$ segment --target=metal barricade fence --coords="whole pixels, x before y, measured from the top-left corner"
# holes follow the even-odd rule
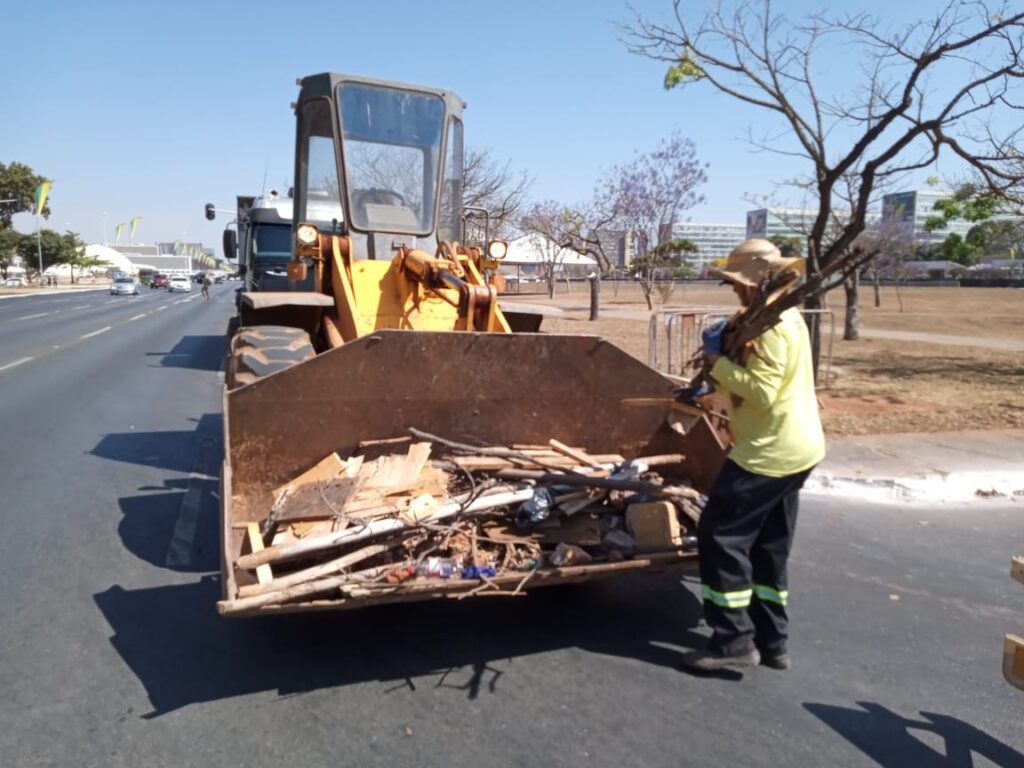
[[[703,330],[718,321],[732,316],[736,311],[736,307],[699,306],[686,308],[663,307],[652,313],[649,326],[648,366],[673,379],[688,381],[692,372],[687,370],[687,365],[697,353],[702,343]],[[825,372],[819,376],[819,387],[828,387],[831,380],[831,364],[835,334],[835,317],[833,311],[828,309],[801,309],[805,320],[809,324],[827,316],[828,326],[827,336],[822,335],[822,358],[819,368]]]

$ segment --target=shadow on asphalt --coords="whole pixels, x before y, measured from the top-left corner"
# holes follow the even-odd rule
[[[225,337],[221,335],[196,335],[192,336],[183,336],[169,352],[147,352],[147,357],[160,357],[159,367],[166,367],[185,368],[206,371],[219,371],[223,362],[225,353]]]
[[[197,422],[194,430],[113,433],[105,435],[89,453],[100,458],[187,473],[194,471],[197,454],[203,440],[214,440],[220,446],[222,442],[222,415],[218,413],[203,415]],[[219,465],[222,448],[216,459],[216,463],[211,467],[202,468],[215,477],[219,472]]]
[[[680,651],[661,646],[666,643],[686,649],[703,646],[703,639],[693,630],[701,616],[701,604],[670,575],[637,575],[611,582],[545,588],[519,600],[466,600],[372,607],[356,611],[229,620],[218,617],[214,603],[220,596],[219,578],[210,575],[197,583],[136,590],[115,586],[93,597],[114,632],[111,643],[145,688],[154,709],[145,718],[157,717],[187,705],[272,690],[281,696],[373,681],[388,683],[387,691],[428,685],[434,688],[456,688],[473,700],[483,693],[500,694],[502,676],[510,674],[508,660],[570,647],[670,667],[677,665]],[[448,679],[458,671],[469,682],[456,684]]]
[[[906,718],[876,703],[857,702],[860,709],[805,702],[804,707],[883,768],[910,766],[917,768],[969,768],[975,765],[975,756],[980,756],[1001,768],[1018,768],[1024,765],[1024,755],[972,725],[953,717],[921,711],[922,720]]]
[[[139,487],[142,494],[118,498],[118,502],[123,516],[118,526],[118,533],[125,547],[139,558],[158,567],[187,572],[208,572],[218,568],[219,469],[223,454],[221,433],[222,421],[220,414],[206,414],[198,420],[194,431],[130,432],[105,435],[90,453],[101,458],[159,468],[181,473],[184,477],[166,479],[162,485]],[[185,537],[172,558],[170,551],[176,532]]]

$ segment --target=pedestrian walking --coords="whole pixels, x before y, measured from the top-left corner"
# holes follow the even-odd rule
[[[812,356],[807,327],[798,308],[785,310],[777,324],[752,341],[742,362],[735,362],[722,355],[725,320],[703,331],[703,342],[713,382],[732,397],[733,409],[731,420],[734,442],[727,459],[713,485],[697,528],[705,621],[713,632],[706,649],[685,653],[681,665],[684,670],[701,673],[761,664],[777,669],[788,669],[788,561],[796,525],[799,493],[811,470],[824,458],[825,446],[815,393]],[[799,258],[784,258],[768,240],[749,239],[733,250],[723,268],[709,270],[731,285],[744,308],[750,304],[761,281],[787,271],[802,275],[805,263]]]
[[[209,290],[211,283],[210,278],[208,274],[204,274],[202,280],[202,294],[205,300],[208,300],[209,296]]]

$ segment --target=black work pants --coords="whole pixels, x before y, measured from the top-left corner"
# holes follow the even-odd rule
[[[750,473],[728,459],[713,486],[698,526],[698,541],[705,619],[713,633],[709,650],[718,654],[737,655],[749,652],[756,645],[763,653],[785,653],[788,635],[786,610],[788,598],[787,563],[796,526],[799,492],[811,470],[776,478]]]

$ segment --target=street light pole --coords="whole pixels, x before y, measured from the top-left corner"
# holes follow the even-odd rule
[[[43,266],[41,248],[41,232],[38,212],[35,217],[37,228],[37,249],[39,268],[39,284],[42,288],[43,276]]]

